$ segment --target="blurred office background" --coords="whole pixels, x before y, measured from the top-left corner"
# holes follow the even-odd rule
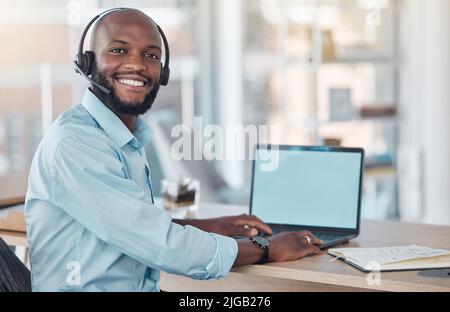
[[[103,0],[0,0],[0,177],[0,199],[23,196],[26,191],[28,170],[35,150],[45,130],[60,113],[80,100],[88,83],[73,72],[71,63],[85,25],[96,14],[112,7],[136,7],[147,13],[164,29],[170,43],[172,77],[168,87],[162,88],[154,107],[144,117],[154,130],[154,140],[148,151],[156,193],[163,177],[190,176],[201,180],[201,200],[249,205],[251,172],[250,161],[174,161],[170,156],[171,130],[174,125],[182,123],[192,127],[194,116],[202,116],[204,125],[277,125],[281,133],[270,142],[283,144],[360,146],[366,148],[367,156],[364,186],[363,217],[450,225],[450,0],[133,0],[125,1]]]

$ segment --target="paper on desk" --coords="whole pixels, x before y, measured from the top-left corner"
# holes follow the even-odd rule
[[[378,248],[352,248],[334,249],[330,250],[330,254],[341,255],[348,259],[351,259],[362,264],[367,264],[373,261],[375,261],[381,264],[387,264],[400,262],[417,259],[431,258],[446,255],[450,255],[450,251],[440,249],[436,249],[413,245],[411,246],[390,247]]]

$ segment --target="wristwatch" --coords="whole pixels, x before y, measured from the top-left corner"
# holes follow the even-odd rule
[[[263,249],[263,255],[259,261],[255,264],[264,264],[268,262],[269,260],[269,248],[270,244],[268,240],[262,237],[258,236],[254,237],[251,237],[250,240],[258,247],[262,249]]]

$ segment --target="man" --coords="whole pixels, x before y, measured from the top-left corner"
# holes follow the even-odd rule
[[[47,132],[36,152],[31,169],[25,208],[31,254],[32,284],[34,291],[159,291],[159,270],[200,279],[216,279],[227,275],[231,267],[268,261],[286,261],[321,253],[316,246],[320,241],[308,232],[279,234],[268,239],[270,245],[264,246],[249,239],[235,240],[234,236],[254,236],[261,232],[271,235],[271,229],[254,216],[229,217],[206,220],[173,220],[163,211],[152,204],[150,173],[143,147],[150,141],[150,130],[138,116],[150,108],[158,92],[161,69],[161,38],[155,23],[139,10],[125,9],[112,12],[99,19],[93,31],[92,48],[95,55],[95,69],[91,76],[96,83],[85,94],[81,104],[70,108],[61,115]],[[105,86],[110,90],[110,94],[101,91],[96,84]]]

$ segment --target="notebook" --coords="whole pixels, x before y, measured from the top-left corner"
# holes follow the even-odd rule
[[[365,272],[381,271],[379,272],[398,271],[422,270],[450,268],[450,251],[446,250],[432,248],[413,245],[411,246],[390,247],[382,248],[351,248],[329,249],[328,254],[337,257],[330,262],[341,258],[347,263]]]

